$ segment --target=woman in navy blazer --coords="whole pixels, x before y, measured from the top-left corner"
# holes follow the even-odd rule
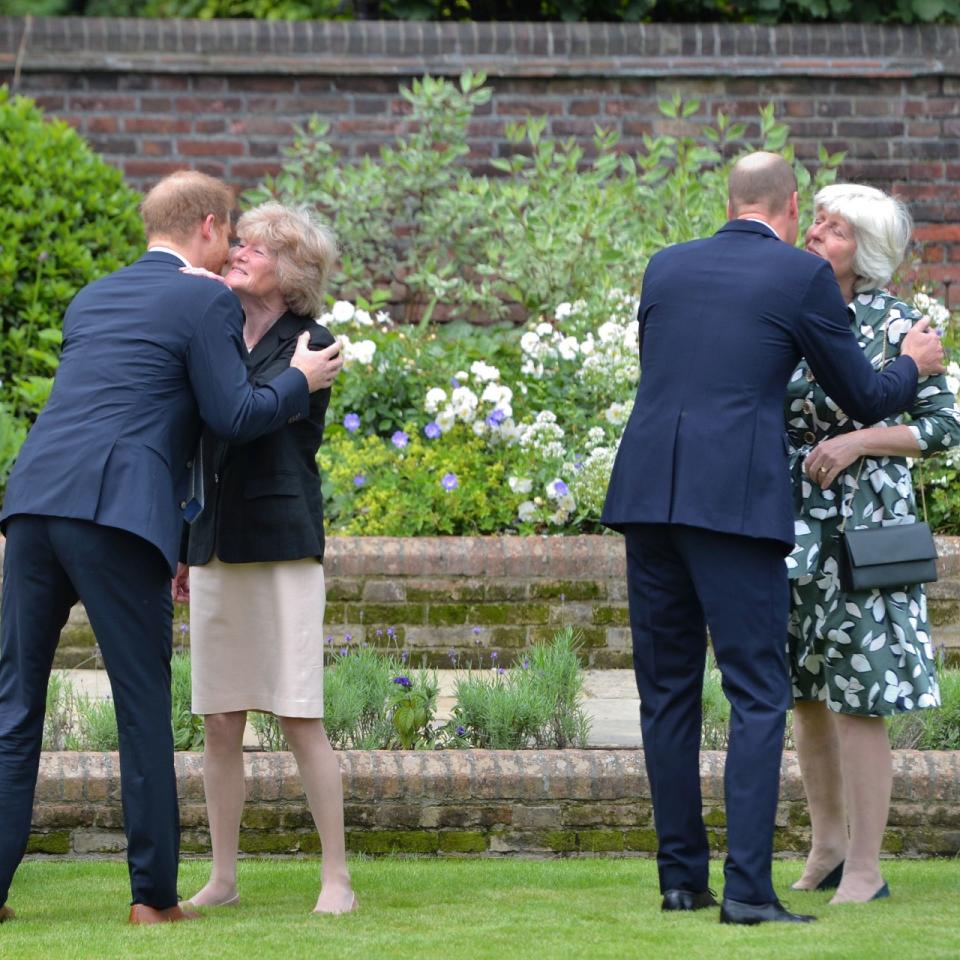
[[[205,435],[203,443],[205,506],[189,532],[187,558],[190,568],[193,712],[205,715],[204,780],[213,851],[213,871],[207,884],[192,899],[193,906],[220,906],[237,903],[236,864],[240,821],[244,800],[243,736],[248,709],[275,714],[297,761],[323,850],[321,890],[314,913],[343,913],[357,908],[346,863],[340,766],[323,727],[324,538],[321,484],[316,462],[330,390],[313,393],[306,417],[292,417],[286,427],[251,443],[230,445]],[[314,349],[334,343],[331,333],[311,319],[322,309],[324,285],[337,255],[334,237],[309,212],[266,203],[243,214],[237,225],[239,244],[232,250],[225,281],[240,298],[245,314],[244,337],[251,384],[267,384],[284,369],[301,333],[309,329]]]

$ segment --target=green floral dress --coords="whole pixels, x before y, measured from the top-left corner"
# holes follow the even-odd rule
[[[789,648],[795,699],[823,701],[831,711],[867,716],[883,716],[906,710],[941,705],[923,586],[844,593],[839,582],[839,539],[841,514],[848,517],[848,528],[856,529],[916,522],[917,512],[910,472],[905,457],[868,457],[851,465],[825,492],[801,471],[804,459],[819,441],[862,426],[846,416],[817,384],[806,362],[800,363],[789,383],[785,411],[796,505],[796,547],[786,560],[791,581]],[[898,356],[901,340],[920,314],[882,289],[858,295],[851,306],[853,328],[868,359],[879,369],[887,331],[886,363]],[[925,456],[960,444],[960,412],[943,376],[922,378],[909,417],[901,415],[883,422],[892,426],[907,421]]]

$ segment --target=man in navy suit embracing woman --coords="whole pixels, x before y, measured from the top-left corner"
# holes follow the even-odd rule
[[[798,230],[797,182],[790,164],[775,154],[754,152],[734,165],[729,179],[728,223],[714,236],[664,249],[651,259],[644,277],[639,313],[642,374],[635,402],[613,470],[601,522],[625,533],[634,665],[641,702],[641,726],[658,839],[658,863],[663,910],[693,910],[717,905],[708,887],[709,845],[703,821],[699,769],[702,688],[707,626],[732,712],[724,783],[728,842],[721,921],[727,923],[802,922],[814,919],[785,910],[771,883],[771,858],[786,710],[791,700],[786,660],[788,593],[784,555],[793,548],[793,515],[782,410],[788,378],[802,355],[831,398],[854,419],[871,424],[911,406],[918,376],[942,372],[943,350],[927,324],[917,324],[905,339],[900,357],[877,374],[859,347],[830,264],[794,247]]]
[[[0,654],[0,923],[14,915],[6,903],[12,878],[27,845],[41,746],[46,690],[59,635],[72,605],[80,598],[87,609],[110,679],[118,722],[123,814],[132,892],[131,923],[155,923],[189,918],[177,904],[179,825],[171,724],[170,665],[172,650],[171,577],[177,565],[190,472],[202,421],[222,437],[243,443],[309,413],[309,393],[329,386],[341,367],[338,344],[312,353],[303,334],[287,370],[264,387],[250,388],[243,358],[243,317],[238,298],[226,287],[180,271],[191,264],[219,273],[227,256],[233,195],[223,183],[199,173],[181,172],[162,180],[146,197],[141,208],[150,249],[135,263],[87,286],[73,299],[64,317],[62,354],[51,397],[26,440],[9,481],[1,519],[5,537]]]

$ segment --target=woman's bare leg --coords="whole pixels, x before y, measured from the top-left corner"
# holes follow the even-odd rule
[[[342,913],[353,909],[356,903],[346,862],[342,780],[339,762],[325,732],[321,719],[279,717],[279,723],[297,762],[306,796],[320,837],[322,852],[321,890],[314,912],[327,913]]]
[[[237,863],[240,825],[245,797],[245,788],[242,744],[246,718],[245,711],[205,715],[205,740],[203,777],[213,853],[213,865],[210,878],[205,886],[190,899],[195,906],[216,906],[235,900],[237,896]]]

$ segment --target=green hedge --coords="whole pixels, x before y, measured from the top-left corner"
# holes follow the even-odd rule
[[[759,23],[763,24],[843,22],[905,24],[960,22],[960,0],[526,0],[330,0],[0,0],[0,14],[66,15],[201,18],[248,18],[294,20],[329,19],[368,19],[512,21],[610,21],[674,23],[697,22]]]

